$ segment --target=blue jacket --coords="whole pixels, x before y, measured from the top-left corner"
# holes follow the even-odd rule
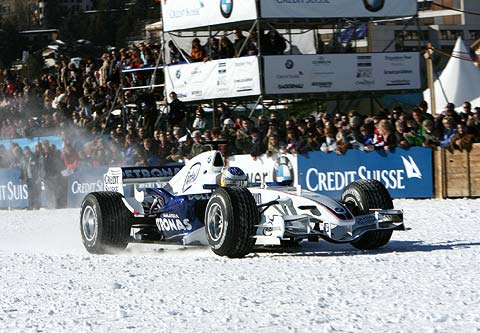
[[[450,146],[451,139],[457,132],[456,128],[454,128],[448,129],[444,128],[440,137],[440,147],[446,148]]]

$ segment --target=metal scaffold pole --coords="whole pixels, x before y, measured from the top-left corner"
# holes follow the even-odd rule
[[[433,47],[431,43],[427,43],[427,48],[423,55],[426,61],[427,74],[427,78],[428,86],[430,90],[430,111],[433,115],[436,111],[435,93],[434,80],[434,75],[432,57],[433,51]]]

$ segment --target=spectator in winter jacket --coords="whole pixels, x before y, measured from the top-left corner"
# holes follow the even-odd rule
[[[207,126],[207,122],[204,116],[204,111],[202,107],[198,107],[195,111],[195,119],[194,119],[191,127],[195,130],[205,130]]]
[[[410,145],[408,141],[405,136],[406,134],[404,121],[398,119],[395,123],[395,133],[397,144],[400,147],[405,149],[409,147]]]
[[[253,128],[250,134],[251,140],[252,146],[251,144],[250,154],[253,158],[255,161],[258,156],[259,156],[265,153],[265,148],[263,143],[263,139],[257,128]]]
[[[336,151],[337,146],[336,145],[336,137],[335,129],[330,127],[326,128],[325,132],[326,138],[325,142],[322,145],[320,149],[322,151],[325,153],[333,152]]]
[[[44,166],[40,164],[39,156],[34,154],[31,150],[27,145],[23,150],[23,155],[24,155],[22,168],[21,169],[21,178],[24,183],[28,185],[29,197],[28,209],[40,209],[40,200],[41,186],[42,178],[41,180],[40,169]]]
[[[48,208],[58,208],[58,200],[60,197],[60,190],[62,190],[59,185],[59,179],[61,176],[60,172],[63,170],[63,162],[61,158],[61,153],[57,149],[55,145],[50,145],[49,141],[46,140],[42,142],[43,157],[44,159],[45,175],[44,180],[46,189],[47,199],[47,204]]]
[[[275,154],[277,154],[283,152],[283,148],[280,145],[279,139],[278,136],[270,136],[269,138],[268,136],[268,141],[266,153],[267,156],[270,157]]]
[[[61,152],[61,157],[64,164],[66,170],[73,171],[77,169],[78,165],[78,155],[76,151],[74,149],[69,143],[65,143],[64,146],[62,154]]]
[[[194,62],[199,62],[203,61],[206,57],[206,54],[204,49],[201,43],[199,38],[194,38],[192,41],[191,51],[190,56],[191,61]]]
[[[171,39],[168,43],[169,48],[170,64],[174,65],[177,64],[181,63],[185,63],[184,55],[186,54],[185,51],[178,49],[172,40]]]
[[[124,160],[124,164],[127,166],[133,166],[135,163],[135,156],[138,150],[138,146],[135,141],[134,136],[131,134],[127,134],[125,138],[124,150],[125,152]]]
[[[204,145],[201,132],[197,130],[192,133],[193,142],[190,153],[190,158],[192,158],[208,150],[209,148]]]
[[[405,139],[407,140],[410,146],[422,146],[424,139],[421,132],[421,127],[420,127],[418,122],[417,122],[412,118],[410,117],[406,119],[406,124],[409,129],[409,131],[404,134]]]
[[[455,127],[454,126],[454,122],[453,118],[449,117],[445,117],[442,121],[443,129],[440,138],[440,147],[445,148],[449,148],[451,143],[451,138],[455,135],[457,131]]]
[[[472,145],[474,140],[474,135],[466,133],[466,126],[462,124],[458,124],[457,127],[457,133],[452,136],[450,144],[450,149],[451,151],[455,149],[456,150],[462,151],[464,150],[469,151],[472,149]]]
[[[391,123],[387,120],[385,119],[380,122],[380,126],[379,127],[380,133],[383,138],[382,143],[377,146],[376,148],[378,149],[382,149],[386,151],[393,151],[397,145],[396,137],[393,129]]]
[[[436,147],[439,145],[440,139],[440,132],[436,127],[435,129],[433,121],[429,119],[425,119],[422,123],[422,135],[424,139],[422,146],[427,147]]]
[[[374,134],[369,130],[368,126],[364,125],[363,124],[360,128],[361,138],[362,136],[362,141],[361,143],[365,146],[372,146],[373,144]]]
[[[169,96],[170,96],[171,102],[168,104],[169,106],[168,121],[169,125],[172,129],[176,126],[182,127],[181,126],[183,121],[185,117],[185,107],[184,103],[179,100],[176,93],[172,91]]]
[[[234,31],[235,36],[234,41],[234,46],[235,56],[239,57],[246,56],[248,52],[247,51],[246,43],[247,38],[243,35],[242,31],[238,29]]]

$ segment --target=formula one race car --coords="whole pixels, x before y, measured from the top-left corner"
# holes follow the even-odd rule
[[[283,184],[261,184],[249,187],[246,174],[239,168],[225,166],[224,159],[220,152],[213,150],[197,155],[183,167],[144,168],[140,167],[111,168],[104,177],[105,191],[89,193],[82,202],[80,227],[84,245],[90,253],[103,254],[125,249],[129,243],[151,243],[202,244],[209,245],[216,255],[239,258],[254,251],[255,246],[281,246],[287,243],[296,244],[303,240],[314,241],[321,239],[334,243],[349,243],[359,249],[376,249],[388,243],[394,230],[405,230],[402,211],[393,209],[393,202],[386,188],[377,180],[360,180],[350,183],[344,191],[340,201],[318,194]],[[140,188],[141,183],[163,181],[170,180],[162,186]],[[128,183],[134,195],[125,195]]]

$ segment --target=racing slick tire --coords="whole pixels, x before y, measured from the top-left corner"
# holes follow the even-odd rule
[[[383,184],[376,180],[363,179],[351,183],[347,186],[342,194],[342,200],[352,212],[354,216],[369,214],[371,209],[393,209],[393,202],[389,193]],[[369,250],[380,248],[388,243],[394,231],[390,230],[369,231],[352,242],[351,245],[358,249]]]
[[[127,247],[130,235],[132,216],[131,212],[126,208],[122,201],[123,196],[119,193],[113,192],[91,192],[84,199],[81,206],[81,214],[80,225],[82,241],[87,251],[94,254],[111,254],[123,250]]]
[[[217,188],[208,202],[205,212],[205,228],[207,240],[213,252],[220,256],[226,256],[230,258],[241,258],[252,252],[256,240],[252,237],[256,234],[256,227],[259,223],[259,212],[253,196],[247,188],[235,187]]]

